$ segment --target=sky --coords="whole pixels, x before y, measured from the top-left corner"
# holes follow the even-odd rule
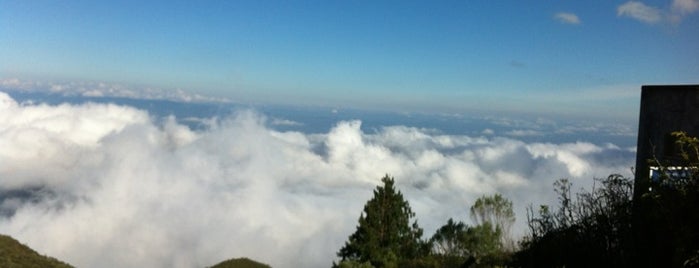
[[[519,1],[307,1],[119,1],[5,1],[0,2],[0,78],[39,81],[94,81],[177,90],[253,103],[273,103],[457,112],[480,110],[635,118],[642,84],[697,84],[699,49],[699,3],[695,0],[649,1],[541,1],[523,4]]]

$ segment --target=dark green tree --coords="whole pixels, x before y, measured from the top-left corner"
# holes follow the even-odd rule
[[[450,218],[447,223],[438,229],[429,241],[431,249],[431,256],[436,267],[467,267],[475,261],[466,243],[467,238],[466,237],[468,226],[461,221],[457,222]]]
[[[360,216],[357,228],[337,254],[340,259],[340,267],[345,261],[360,264],[368,262],[375,267],[397,267],[403,263],[411,262],[423,256],[426,252],[426,245],[421,241],[422,229],[418,227],[417,221],[410,222],[415,216],[408,203],[394,185],[394,179],[387,175],[381,179],[383,186],[378,186],[374,191],[374,196],[365,204],[363,212]]]
[[[469,252],[464,242],[464,235],[468,227],[467,225],[460,221],[456,222],[450,218],[446,224],[437,230],[430,240],[432,247],[432,253],[438,255],[450,256],[469,257]]]
[[[505,250],[504,243],[509,240],[504,239],[503,232],[508,232],[515,219],[511,201],[498,194],[491,196],[484,196],[478,199],[470,209],[471,215],[477,226],[468,226],[462,222],[456,222],[451,219],[443,226],[438,229],[430,240],[432,258],[438,263],[437,267],[491,267],[504,265],[509,257],[509,252]]]
[[[461,222],[454,222],[451,218],[447,223],[438,229],[430,240],[432,257],[438,263],[437,267],[490,267],[499,265],[504,263],[503,258],[506,253],[502,251],[502,245],[500,240],[501,234],[488,221],[478,226],[469,226]]]
[[[485,223],[472,227],[467,228],[465,234],[463,235],[465,247],[469,250],[470,256],[476,264],[476,267],[493,267],[503,265],[506,260],[508,254],[503,250],[503,246],[501,242],[502,233],[496,228],[492,226],[489,222],[485,222]]]

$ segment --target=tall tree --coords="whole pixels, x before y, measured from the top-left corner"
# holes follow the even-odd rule
[[[469,227],[461,221],[457,222],[450,218],[446,224],[438,229],[430,240],[432,247],[432,252],[437,255],[464,257],[468,257],[470,253],[464,242],[464,235]]]
[[[514,247],[510,232],[511,227],[515,221],[515,215],[512,206],[512,202],[499,194],[496,194],[492,196],[483,196],[478,199],[470,209],[471,217],[477,225],[491,224],[489,225],[496,229],[494,231],[501,234],[501,240],[506,247]]]
[[[395,189],[393,178],[387,175],[381,179],[383,186],[378,186],[374,191],[374,196],[366,204],[362,213],[359,218],[359,223],[356,230],[336,255],[341,258],[341,262],[369,263],[376,267],[397,267],[400,263],[420,257],[424,249],[423,243],[420,239],[423,230],[417,226],[417,221],[410,222],[415,216],[408,203],[400,192]]]
[[[500,260],[503,254],[500,239],[500,233],[487,222],[474,227],[468,226],[462,222],[455,222],[450,218],[446,225],[439,228],[430,240],[433,257],[441,264],[440,267],[469,267],[475,264],[476,267],[488,267],[497,266],[505,262]]]

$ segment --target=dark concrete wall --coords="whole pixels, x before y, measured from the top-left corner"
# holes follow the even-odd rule
[[[670,133],[677,131],[686,131],[690,136],[699,137],[699,85],[688,85],[686,86],[643,86],[642,89],[637,146],[637,155],[635,173],[633,212],[633,250],[634,254],[632,267],[668,267],[673,260],[675,244],[666,230],[658,230],[653,222],[655,214],[649,211],[647,200],[641,198],[648,190],[650,184],[649,177],[649,165],[648,160],[656,158],[662,163],[673,162],[676,158],[678,151],[673,138]]]
[[[669,134],[675,131],[686,131],[690,136],[699,137],[699,85],[675,85],[671,86],[643,86],[641,100],[638,134],[634,198],[638,198],[648,190],[649,170],[648,160],[655,157],[662,161],[672,161],[674,156],[678,154],[674,145],[674,141]]]

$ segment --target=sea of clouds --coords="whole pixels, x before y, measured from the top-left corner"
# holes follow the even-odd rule
[[[396,178],[397,186],[409,201],[427,238],[450,217],[470,223],[467,210],[477,197],[500,192],[514,202],[517,219],[514,232],[518,236],[526,234],[526,206],[557,201],[551,183],[560,178],[570,178],[576,189],[593,187],[593,178],[619,173],[629,176],[635,153],[631,149],[581,142],[559,144],[521,141],[511,137],[450,135],[408,126],[386,126],[371,132],[362,131],[361,121],[339,121],[329,132],[312,134],[272,129],[274,121],[255,111],[242,110],[228,117],[204,119],[205,128],[194,130],[178,122],[174,117],[158,118],[146,111],[127,106],[94,103],[53,105],[19,102],[0,91],[0,233],[11,235],[41,253],[56,257],[79,267],[205,267],[233,257],[248,257],[278,267],[328,267],[335,258],[335,254],[354,230],[363,206],[386,173]]]

